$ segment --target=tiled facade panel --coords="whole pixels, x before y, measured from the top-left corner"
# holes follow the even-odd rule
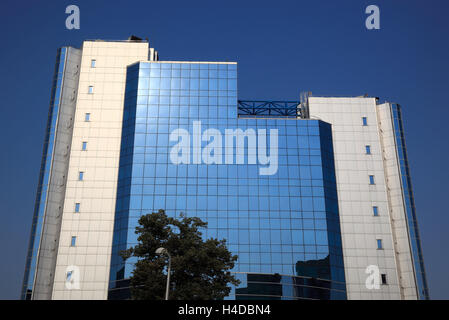
[[[377,117],[375,98],[333,98],[309,97],[310,115],[328,122],[332,125],[337,183],[343,244],[343,252],[347,287],[348,299],[397,299],[401,298],[394,247],[387,191]],[[381,285],[379,289],[368,289],[365,284],[368,274],[364,272],[369,265],[377,265],[381,274],[386,274],[387,284]],[[373,216],[373,205],[378,208],[379,216]],[[382,249],[377,248],[377,239],[382,239]],[[370,145],[371,154],[366,154],[366,145]],[[370,175],[374,176],[375,185],[370,184]],[[366,126],[363,119],[366,118]]]
[[[106,299],[107,293],[117,181],[126,74],[126,66],[135,62],[148,59],[149,48],[148,43],[85,41],[83,46],[77,103],[70,158],[65,205],[64,204],[63,220],[58,251],[58,259],[53,290],[53,299]],[[76,290],[68,290],[65,285],[66,279],[70,266],[77,266],[80,289]],[[82,141],[88,141],[86,150],[82,150]],[[80,203],[79,213],[75,213],[75,203]],[[76,237],[76,245],[71,247],[72,237]],[[79,172],[83,172],[83,180],[79,182]],[[90,114],[89,121],[85,121],[86,113]],[[91,60],[95,60],[94,68]]]

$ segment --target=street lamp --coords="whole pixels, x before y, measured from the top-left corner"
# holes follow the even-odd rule
[[[168,300],[169,296],[170,279],[171,265],[171,257],[167,249],[161,247],[157,249],[155,253],[160,255],[165,254],[168,256],[168,263],[167,276],[166,291],[165,296],[165,300]]]

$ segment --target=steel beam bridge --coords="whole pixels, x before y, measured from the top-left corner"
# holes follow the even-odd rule
[[[246,117],[265,118],[301,118],[302,111],[300,101],[258,101],[238,100],[238,116]]]

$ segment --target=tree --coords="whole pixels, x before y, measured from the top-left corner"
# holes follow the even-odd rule
[[[200,229],[206,227],[207,223],[196,217],[189,218],[182,214],[179,220],[166,215],[162,209],[155,213],[144,215],[139,219],[139,224],[134,232],[139,235],[137,245],[121,252],[122,258],[137,257],[135,268],[130,279],[131,295],[133,299],[144,300],[164,299],[166,283],[166,275],[163,271],[167,265],[167,257],[158,255],[154,252],[160,247],[166,248],[171,256],[171,282],[170,299],[196,299],[200,300],[221,299],[228,295],[230,291],[228,283],[236,285],[240,283],[230,272],[238,257],[229,251],[226,246],[226,240],[211,239],[203,240]]]

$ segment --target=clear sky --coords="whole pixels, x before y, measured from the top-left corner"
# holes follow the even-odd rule
[[[1,111],[0,204],[0,299],[18,299],[20,291],[35,197],[49,103],[51,82],[57,48],[66,45],[80,47],[83,39],[125,39],[131,34],[149,38],[151,46],[157,49],[162,60],[238,61],[239,99],[266,99],[297,100],[301,91],[311,91],[316,95],[353,96],[367,94],[402,105],[408,151],[425,262],[431,297],[435,299],[449,299],[449,215],[447,202],[449,197],[448,91],[449,87],[449,1],[377,0],[239,1],[230,0],[136,1],[19,1],[1,0],[0,5],[0,105]],[[65,7],[70,4],[78,5],[81,12],[80,30],[66,30],[65,25]],[[366,30],[365,25],[365,7],[374,3],[380,7],[380,30]]]

